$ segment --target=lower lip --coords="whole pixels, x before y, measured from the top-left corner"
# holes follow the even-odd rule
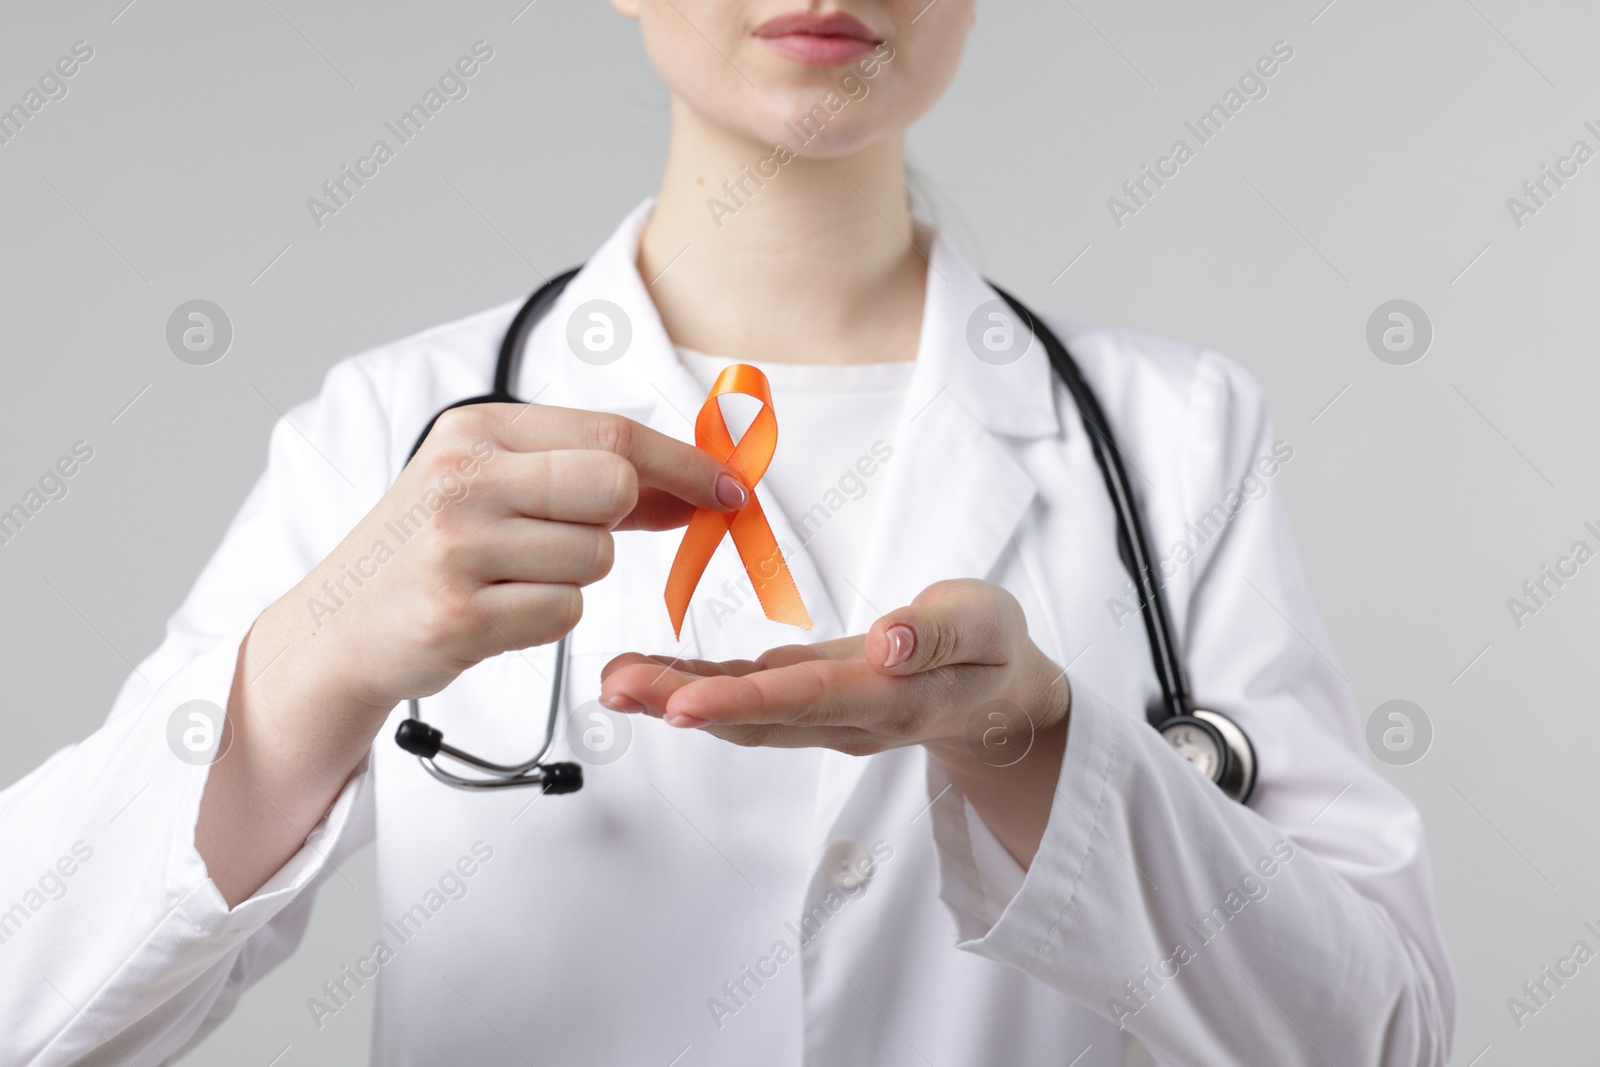
[[[851,62],[874,50],[875,44],[855,38],[811,35],[807,34],[787,34],[782,36],[761,38],[768,46],[788,58],[808,65],[825,66],[840,66]]]

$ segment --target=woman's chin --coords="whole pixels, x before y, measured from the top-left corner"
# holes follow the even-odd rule
[[[809,98],[802,98],[801,103],[791,98],[775,102],[753,126],[753,139],[765,145],[780,146],[797,159],[827,159],[853,154],[898,131],[896,126],[879,115],[841,113],[832,114]]]

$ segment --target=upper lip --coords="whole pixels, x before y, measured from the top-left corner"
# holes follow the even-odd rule
[[[805,12],[797,12],[776,17],[760,25],[755,31],[756,36],[766,38],[795,35],[848,38],[875,44],[882,40],[859,20],[844,12],[836,12],[826,15],[817,15]]]

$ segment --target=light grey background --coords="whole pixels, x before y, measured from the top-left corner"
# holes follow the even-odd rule
[[[1433,722],[1433,747],[1419,763],[1384,771],[1422,807],[1431,835],[1439,909],[1460,979],[1459,1064],[1568,1063],[1600,1042],[1600,964],[1588,966],[1518,1032],[1504,1002],[1600,919],[1594,667],[1600,564],[1589,565],[1519,630],[1505,602],[1600,518],[1600,478],[1593,472],[1599,159],[1517,229],[1505,200],[1600,121],[1599,8],[1576,0],[1307,0],[1186,5],[1154,0],[983,3],[967,61],[947,100],[913,131],[914,162],[941,224],[1025,301],[1081,319],[1184,338],[1222,350],[1258,375],[1295,457],[1272,484],[1283,495],[1340,658],[1364,712],[1397,697],[1417,702]],[[596,0],[473,0],[443,5],[295,1],[98,0],[81,5],[8,5],[0,20],[0,104],[9,105],[80,38],[96,56],[0,155],[1,506],[10,506],[74,440],[90,441],[96,456],[0,555],[6,701],[0,782],[9,782],[98,725],[130,665],[148,652],[259,471],[276,412],[311,395],[337,358],[511,298],[586,255],[655,183],[665,142],[666,94],[647,66],[635,28]],[[370,853],[325,887],[307,941],[187,1063],[327,1065],[365,1058],[370,997],[315,1031],[304,1002],[376,929]],[[479,38],[497,50],[463,101],[453,102],[319,232],[304,203]],[[1280,39],[1296,50],[1269,87],[1119,231],[1105,202]],[[178,362],[163,338],[171,310],[196,297],[222,305],[236,328],[231,352],[210,368]],[[1380,363],[1364,341],[1368,314],[1394,297],[1419,303],[1435,326],[1431,352],[1411,367]]]

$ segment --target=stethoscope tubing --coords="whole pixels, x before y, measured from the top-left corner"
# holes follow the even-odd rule
[[[1150,709],[1149,722],[1156,727],[1171,718],[1188,715],[1193,711],[1158,568],[1153,565],[1141,513],[1103,409],[1063,343],[1047,325],[1011,294],[990,282],[992,287],[1041,341],[1053,368],[1071,395],[1084,425],[1118,519],[1119,553],[1137,587],[1154,667],[1163,693],[1163,706]]]

